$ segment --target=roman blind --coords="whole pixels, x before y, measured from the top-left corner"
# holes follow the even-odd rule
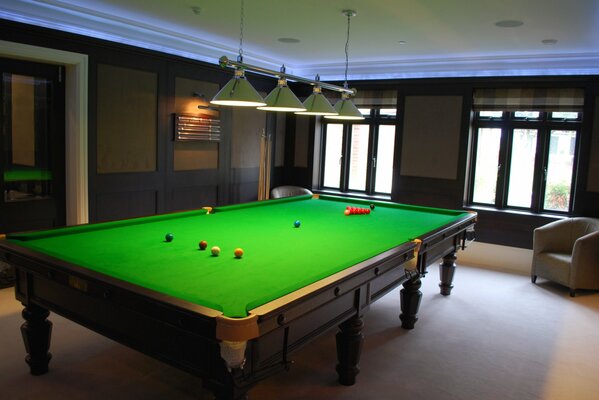
[[[356,96],[352,98],[355,105],[359,107],[371,107],[375,106],[392,107],[396,107],[397,103],[397,90],[386,90],[382,89],[380,90],[358,90]]]
[[[570,111],[582,112],[584,103],[584,90],[579,88],[483,88],[474,90],[474,97],[473,105],[474,111]]]
[[[350,97],[350,99],[357,107],[362,108],[378,107],[389,108],[395,108],[397,104],[397,90],[382,89],[380,90],[366,90],[358,89],[356,96]],[[323,91],[326,98],[334,105],[340,98],[340,93],[329,91]]]

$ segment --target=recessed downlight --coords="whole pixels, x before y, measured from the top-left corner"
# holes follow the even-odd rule
[[[295,38],[288,38],[282,37],[284,38],[278,38],[277,40],[282,43],[300,43],[300,40]]]
[[[498,27],[507,28],[511,28],[518,27],[523,25],[523,22],[518,20],[502,20],[497,22],[494,24]]]
[[[544,39],[543,41],[542,39],[542,44],[547,45],[553,45],[557,44],[558,40],[554,39]]]
[[[400,45],[406,45],[407,43],[407,42],[403,40],[399,40],[398,43]]]

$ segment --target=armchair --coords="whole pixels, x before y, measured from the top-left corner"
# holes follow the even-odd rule
[[[287,197],[296,196],[307,194],[312,194],[312,192],[304,187],[286,185],[284,186],[280,186],[276,187],[271,190],[271,199],[275,199]]]
[[[538,228],[534,230],[533,239],[533,255],[531,273],[531,281],[535,284],[537,277],[545,278],[570,288],[570,296],[575,297],[577,289],[599,289],[599,219],[580,217],[575,217],[553,222]]]

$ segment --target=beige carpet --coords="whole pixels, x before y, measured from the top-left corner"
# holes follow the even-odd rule
[[[395,291],[375,303],[365,317],[365,340],[358,383],[350,388],[336,384],[334,331],[294,354],[292,369],[263,381],[250,391],[250,399],[306,399],[345,400],[362,399],[427,400],[446,399],[475,400],[498,399],[529,400],[537,399],[598,400],[599,394],[599,292],[584,292],[572,300],[565,289],[545,281],[533,286],[528,277],[490,270],[460,266],[456,274],[455,289],[450,297],[438,295],[438,270],[433,266],[422,287],[424,294],[416,329],[407,332],[399,327],[399,298]],[[12,289],[2,289],[0,293],[0,399],[211,399],[210,395],[202,390],[200,380],[113,342],[55,315],[50,316],[54,326],[51,350],[53,356],[48,374],[37,377],[29,375],[19,328],[22,322],[19,303],[14,300]]]

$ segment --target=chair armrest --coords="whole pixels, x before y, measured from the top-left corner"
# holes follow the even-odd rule
[[[535,255],[542,252],[553,252],[570,253],[572,249],[571,234],[571,225],[569,219],[555,221],[535,229],[533,235],[533,251]]]
[[[575,242],[572,257],[572,261],[571,282],[575,285],[574,288],[581,287],[590,287],[589,285],[599,288],[599,231],[595,231],[580,238]]]

